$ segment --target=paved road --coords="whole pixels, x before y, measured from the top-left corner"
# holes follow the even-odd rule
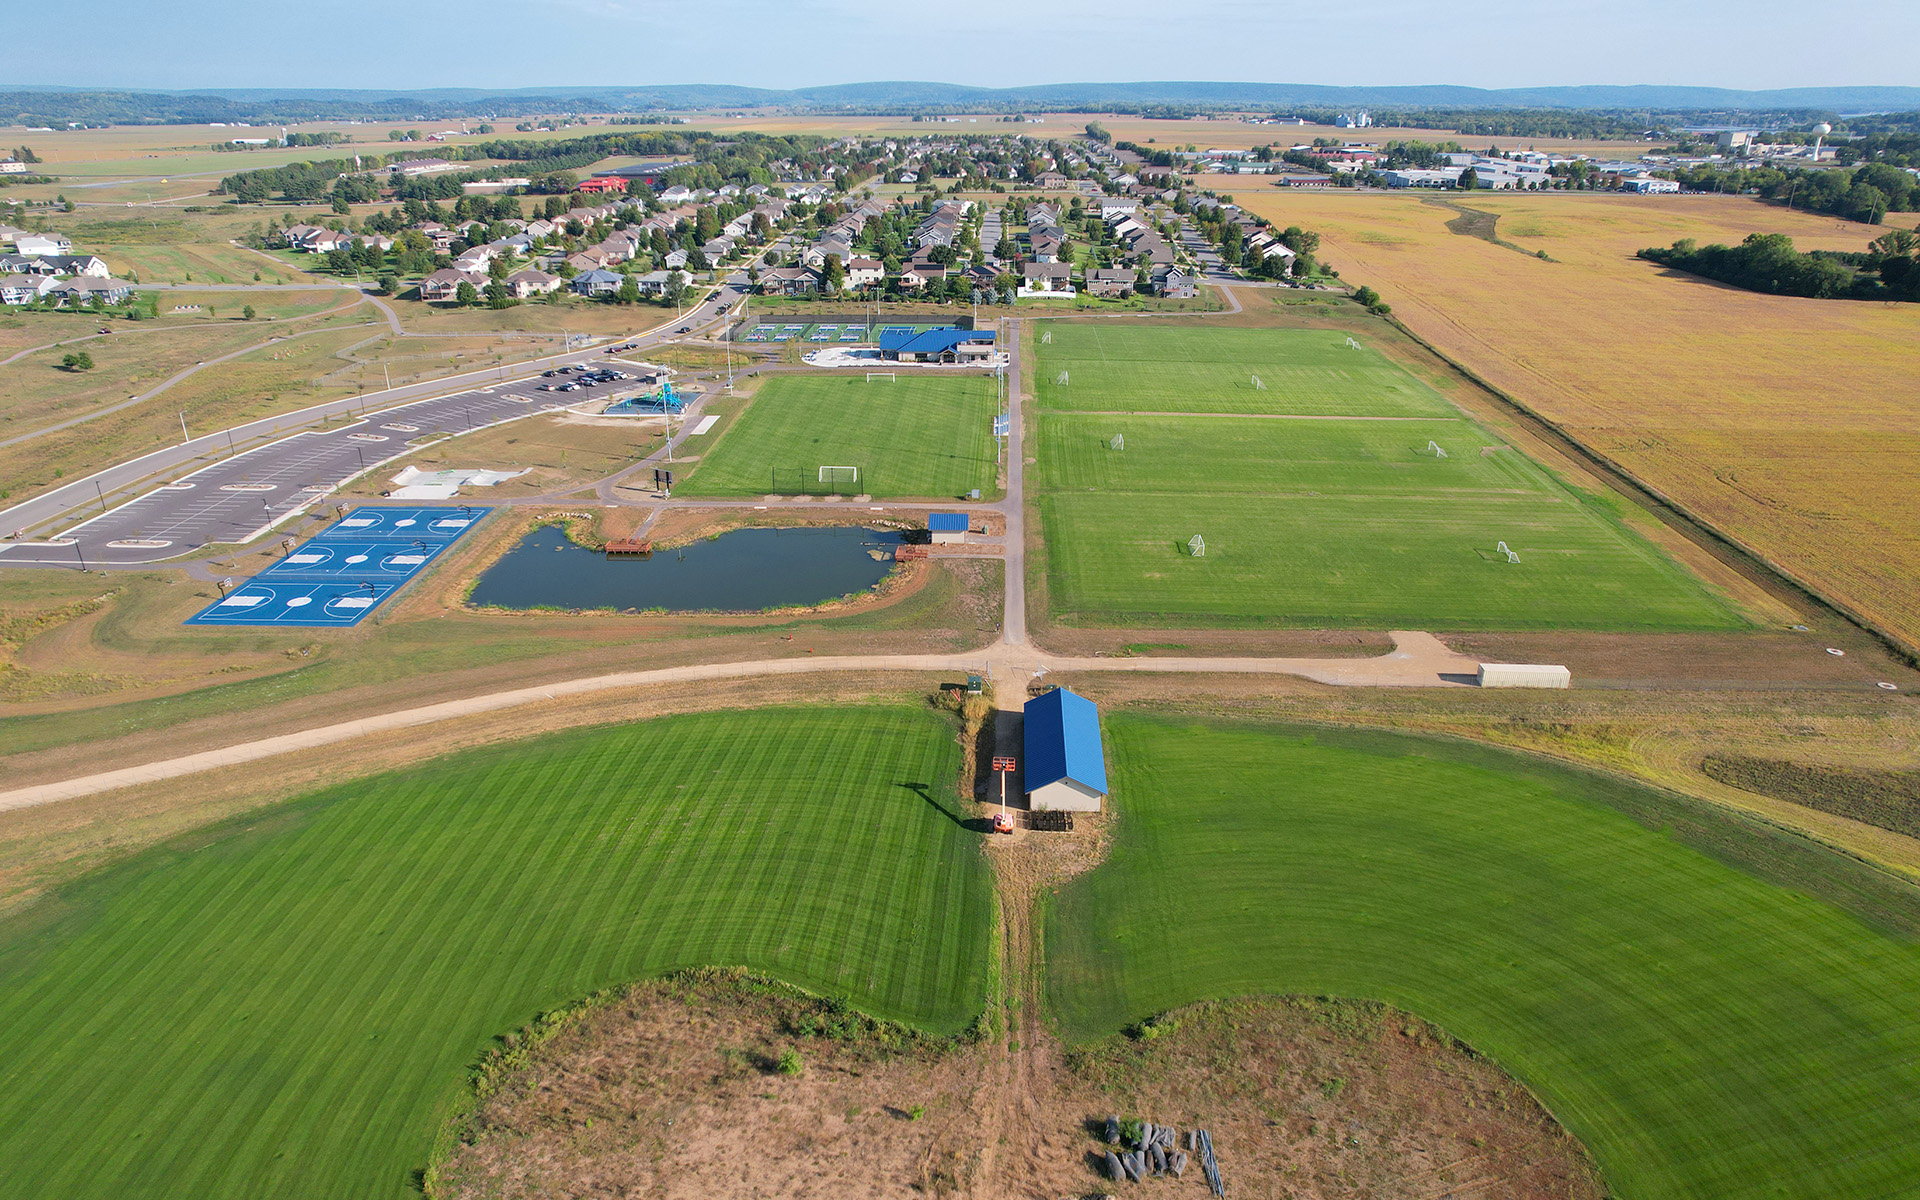
[[[1002,321],[1002,338],[1008,357],[1007,375],[1009,418],[1007,484],[1005,497],[1000,507],[1005,521],[1004,594],[1002,640],[1011,646],[1023,646],[1027,641],[1024,581],[1024,458],[1021,403],[1022,363],[1020,352],[1021,322],[1013,317]]]
[[[407,440],[435,431],[460,431],[522,416],[560,398],[536,390],[539,370],[557,364],[595,361],[608,352],[603,346],[512,368],[502,368],[326,404],[193,439],[82,479],[0,513],[0,530],[35,530],[91,503],[107,510],[64,533],[78,543],[0,542],[0,565],[144,564],[177,557],[204,545],[239,543],[314,502],[319,496],[367,467],[404,452]],[[642,350],[673,338],[678,328],[712,322],[717,304],[735,298],[728,287],[696,308],[624,343]],[[100,498],[124,489],[139,490],[138,498],[116,507]],[[353,425],[325,430],[307,428],[324,418],[358,418]],[[466,390],[434,396],[463,382]],[[249,441],[273,439],[247,450]]]

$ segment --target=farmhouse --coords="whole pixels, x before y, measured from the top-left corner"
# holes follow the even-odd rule
[[[1030,808],[1036,811],[1100,811],[1108,788],[1097,706],[1092,702],[1061,687],[1027,702],[1024,711],[1025,785]]]
[[[928,526],[933,544],[965,544],[969,530],[969,517],[964,513],[936,512],[929,515]]]

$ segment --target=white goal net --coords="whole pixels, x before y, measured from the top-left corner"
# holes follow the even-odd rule
[[[1189,541],[1187,545],[1190,555],[1194,557],[1201,557],[1205,555],[1206,549],[1203,537],[1196,533]]]
[[[1116,434],[1110,439],[1109,446],[1110,450],[1121,451],[1125,449],[1124,434]]]
[[[866,373],[866,382],[871,383],[878,379],[890,382],[896,381],[896,373],[889,371],[887,372],[870,372]]]
[[[1497,543],[1496,552],[1504,556],[1508,563],[1519,563],[1520,559],[1517,553],[1511,549],[1505,541],[1502,540]]]
[[[819,466],[818,482],[822,484],[853,484],[858,482],[859,472],[856,466]]]
[[[1437,444],[1437,441],[1430,440],[1428,449],[1436,458],[1443,459],[1448,457],[1446,451]]]
[[[1070,386],[1069,371],[1063,370],[1056,376],[1055,383],[1056,386]]]

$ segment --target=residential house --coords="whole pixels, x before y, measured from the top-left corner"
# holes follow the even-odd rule
[[[44,295],[76,306],[90,302],[97,297],[107,304],[120,304],[131,297],[136,285],[126,281],[110,278],[78,276],[55,283],[46,290]]]
[[[732,239],[722,236],[710,240],[702,246],[702,252],[710,263],[719,263],[733,254],[736,244]]]
[[[18,235],[15,240],[16,252],[21,255],[38,257],[70,255],[72,251],[72,243],[66,236],[55,233],[34,233]]]
[[[1031,262],[1024,265],[1024,286],[1022,291],[1031,294],[1073,294],[1070,265],[1065,263],[1045,263]]]
[[[846,262],[846,287],[855,289],[880,285],[885,277],[884,265],[876,259],[855,257]]]
[[[1130,295],[1137,285],[1136,272],[1120,269],[1091,269],[1085,275],[1085,289],[1091,295],[1101,298],[1119,298]]]
[[[1040,188],[1061,188],[1069,186],[1071,181],[1067,176],[1057,171],[1045,171],[1036,176],[1034,183]]]
[[[51,289],[58,285],[58,279],[51,275],[8,274],[0,277],[0,304],[11,305],[24,305],[37,302]]]
[[[1191,298],[1197,295],[1197,284],[1194,278],[1172,263],[1154,266],[1152,273],[1152,285],[1155,296],[1169,298]]]
[[[526,299],[536,295],[548,294],[558,289],[565,282],[560,277],[535,269],[527,269],[509,275],[504,282],[510,294],[519,299]]]
[[[1117,217],[1130,217],[1139,210],[1138,200],[1108,197],[1101,201],[1100,215],[1103,220],[1111,222]]]
[[[84,276],[107,278],[110,272],[105,262],[94,255],[30,255],[16,254],[0,256],[0,273],[46,276]]]
[[[685,268],[688,261],[688,256],[685,250],[674,249],[664,255],[662,263],[663,269],[675,270]]]
[[[617,273],[602,269],[594,269],[575,276],[570,282],[570,289],[577,294],[590,297],[602,297],[616,294],[626,278]]]
[[[436,271],[423,279],[420,288],[421,300],[429,302],[450,302],[456,299],[460,283],[469,283],[477,290],[484,287],[488,281],[484,274],[460,271],[449,268]]]
[[[1058,261],[1065,243],[1063,238],[1053,233],[1037,232],[1029,234],[1029,249],[1031,257],[1037,262],[1050,263]]]
[[[671,280],[676,279],[684,286],[691,286],[692,278],[686,271],[660,269],[633,277],[642,296],[659,296],[665,294]]]
[[[820,276],[813,268],[805,266],[772,268],[761,273],[759,283],[762,294],[791,296],[817,293],[820,289]]]

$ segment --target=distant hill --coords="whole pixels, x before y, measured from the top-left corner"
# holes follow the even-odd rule
[[[192,123],[245,121],[264,124],[333,118],[440,119],[487,115],[509,117],[571,109],[635,112],[666,109],[775,108],[808,111],[1043,111],[1172,109],[1185,111],[1383,108],[1467,110],[1561,109],[1663,113],[1880,113],[1920,109],[1920,87],[1883,86],[1775,89],[1762,91],[1664,85],[1484,89],[1455,85],[1358,87],[1240,82],[1063,83],[1011,88],[983,88],[931,82],[880,81],[778,91],[722,84],[417,90],[293,89],[113,90],[45,87],[0,89],[0,120],[18,123]]]

